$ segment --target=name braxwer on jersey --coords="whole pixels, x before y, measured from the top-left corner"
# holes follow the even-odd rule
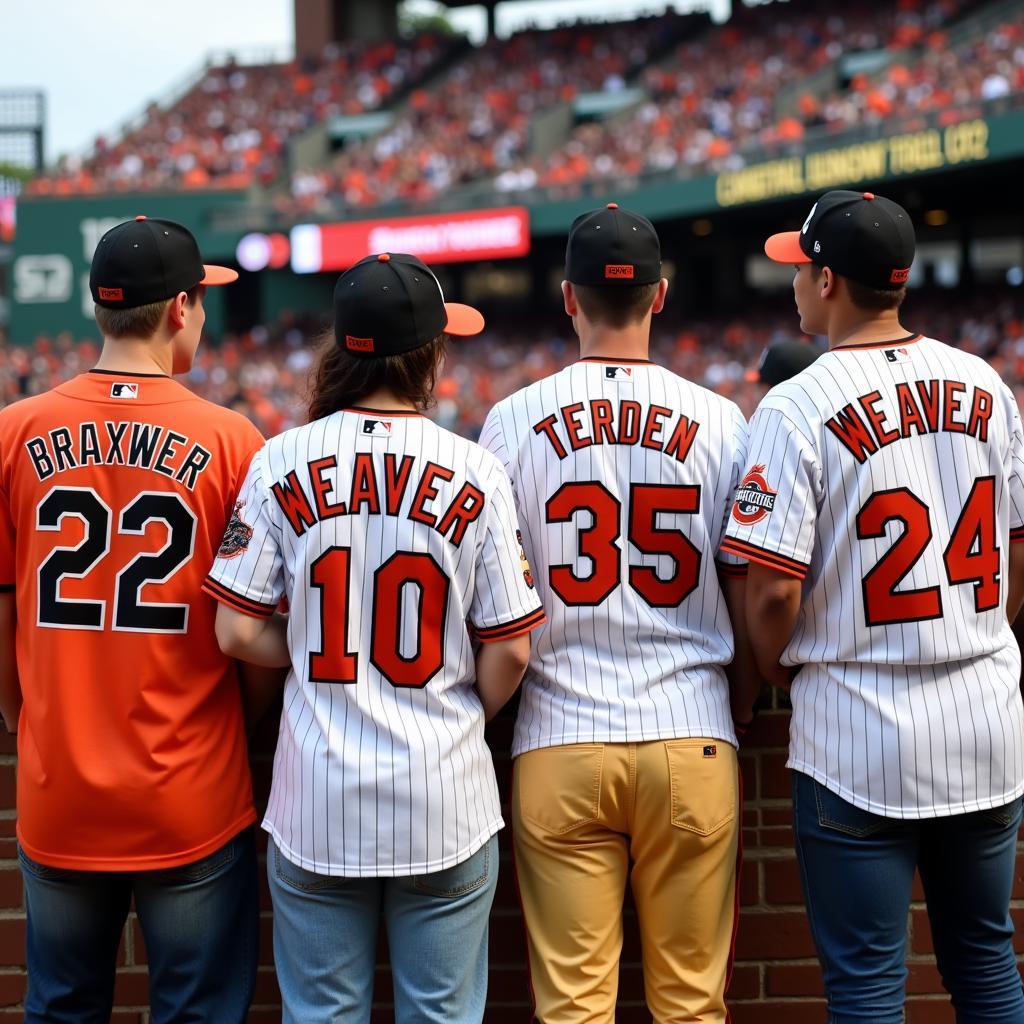
[[[122,466],[155,471],[182,483],[189,491],[193,490],[200,475],[208,466],[212,458],[211,452],[186,436],[159,425],[127,421],[84,421],[77,425],[74,435],[69,428],[60,427],[25,441],[25,448],[40,482],[67,470],[92,466]]]
[[[296,469],[289,471],[283,481],[272,483],[271,491],[296,536],[301,536],[316,523],[340,516],[361,514],[399,516],[403,501],[415,475],[411,504],[405,517],[434,529],[457,547],[461,544],[468,526],[479,518],[485,503],[484,493],[467,480],[444,510],[430,507],[437,497],[439,483],[453,480],[456,474],[452,469],[431,461],[421,468],[415,456],[383,453],[383,480],[379,477],[373,454],[355,453],[352,469],[351,483],[343,500],[337,500],[334,481],[327,475],[338,471],[337,456],[331,455],[312,460],[306,465],[302,481]]]
[[[684,463],[701,425],[683,414],[656,404],[650,404],[646,410],[639,401],[599,398],[569,404],[534,424],[532,428],[535,434],[543,434],[560,460],[566,459],[570,450],[577,451],[595,444],[624,445],[638,445],[673,457],[680,463]]]
[[[972,435],[982,442],[988,440],[988,425],[994,409],[993,395],[988,391],[954,380],[931,379],[896,383],[896,408],[886,408],[881,392],[874,390],[851,401],[825,422],[826,426],[860,463],[894,441],[912,436],[945,431]]]

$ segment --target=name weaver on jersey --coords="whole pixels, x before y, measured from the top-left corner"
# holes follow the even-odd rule
[[[359,453],[354,456],[351,484],[345,501],[334,500],[334,483],[326,474],[338,472],[337,458],[333,455],[313,460],[306,467],[310,499],[295,469],[288,472],[283,482],[274,482],[271,491],[296,535],[300,536],[317,522],[340,516],[358,515],[364,510],[373,515],[398,516],[417,461],[412,455],[399,455],[384,453],[384,479],[382,488],[371,453]],[[450,540],[456,547],[461,544],[468,526],[479,518],[485,503],[485,496],[479,488],[466,481],[438,517],[428,507],[438,496],[438,483],[455,479],[455,471],[429,460],[419,473],[408,518],[433,528],[443,536],[451,532]]]
[[[886,409],[880,391],[874,390],[847,404],[824,424],[862,464],[868,456],[896,441],[916,435],[943,432],[968,434],[983,442],[988,441],[988,428],[994,406],[993,396],[989,391],[954,380],[929,379],[895,383],[896,409]],[[964,401],[964,395],[970,395],[970,402]]]

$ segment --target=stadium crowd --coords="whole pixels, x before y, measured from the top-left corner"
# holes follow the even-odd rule
[[[641,18],[627,23],[578,25],[561,29],[519,32],[506,40],[491,39],[452,69],[434,89],[413,91],[408,108],[387,131],[374,138],[346,147],[328,167],[298,171],[291,188],[298,208],[312,208],[322,197],[339,196],[348,207],[367,207],[394,200],[427,201],[451,187],[496,174],[523,157],[529,144],[530,117],[589,91],[617,92],[657,54],[667,50],[687,20],[672,13],[658,18]]]
[[[267,185],[279,177],[290,138],[333,116],[357,114],[377,110],[414,86],[461,46],[459,38],[426,32],[407,42],[329,44],[321,59],[252,66],[233,63],[209,68],[181,98],[164,108],[153,102],[146,110],[142,124],[115,140],[99,137],[89,158],[66,157],[55,170],[29,183],[27,194],[67,194],[164,188],[244,188],[256,181]]]
[[[937,112],[949,119],[971,115],[981,103],[1024,92],[1024,13],[1010,11],[1003,22],[950,45],[948,25],[977,5],[977,0],[901,0],[830,11],[806,0],[787,4],[738,9],[727,24],[694,32],[700,21],[672,13],[625,22],[524,31],[466,51],[463,38],[427,32],[405,42],[331,44],[319,61],[211,67],[183,96],[165,107],[151,104],[140,124],[118,139],[98,138],[89,158],[70,158],[28,185],[28,194],[96,192],[161,188],[244,187],[256,182],[271,186],[272,200],[285,217],[389,203],[423,203],[466,183],[490,183],[504,193],[541,187],[571,190],[582,182],[691,168],[735,169],[751,149],[772,151],[802,141],[809,131],[837,132],[896,118],[910,125],[922,115]],[[323,166],[303,166],[285,175],[290,139],[333,116],[390,108],[397,109],[393,124],[377,136],[350,143]],[[578,125],[546,156],[531,155],[534,118],[587,92],[618,93],[639,85],[647,98],[619,115]],[[874,73],[841,74],[843,56],[888,51],[890,56]]]
[[[183,381],[203,397],[245,413],[267,437],[304,421],[309,379],[324,326],[314,318],[289,315],[274,323],[201,346],[192,373]],[[497,315],[481,338],[450,344],[432,415],[445,426],[475,439],[493,402],[576,359],[578,353],[569,323],[550,317],[516,318],[516,327],[509,327],[510,318]],[[680,374],[736,401],[748,417],[766,390],[753,378],[763,348],[780,340],[800,337],[788,296],[744,309],[742,315],[687,320],[669,307],[654,322],[651,358]],[[973,288],[969,296],[940,290],[913,290],[908,298],[903,321],[911,328],[958,345],[987,359],[1013,388],[1019,404],[1024,408],[1024,289]],[[64,334],[54,338],[40,337],[30,347],[12,345],[0,338],[0,405],[42,392],[94,365],[99,345]]]
[[[979,103],[1024,91],[1024,11],[980,35],[950,48],[943,24],[956,13],[954,0],[920,4],[902,4],[889,10],[887,19],[863,7],[842,12],[813,10],[782,19],[770,7],[748,10],[717,32],[713,43],[705,39],[682,42],[670,63],[647,70],[642,78],[649,98],[628,115],[577,127],[566,142],[545,160],[512,167],[495,180],[499,191],[571,185],[584,181],[624,178],[683,167],[734,170],[745,165],[745,151],[772,152],[805,139],[806,132],[821,129],[832,134],[897,118],[905,131],[915,127],[912,121],[935,111],[952,120],[977,115]],[[893,50],[888,66],[874,76],[858,73],[836,88],[798,92],[793,110],[779,110],[779,98],[788,89],[799,90],[799,81],[834,63],[846,53]]]

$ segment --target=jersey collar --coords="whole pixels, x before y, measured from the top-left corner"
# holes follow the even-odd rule
[[[652,360],[648,359],[622,358],[598,357],[582,357],[576,362],[585,363],[596,363],[608,365],[653,365]]]
[[[900,347],[915,343],[923,339],[923,335],[919,334],[909,334],[897,339],[887,340],[879,342],[862,343],[847,345],[841,345],[829,350],[835,352],[850,350],[857,350],[887,348]]]
[[[86,372],[92,374],[112,376],[120,378],[128,377],[135,378],[150,378],[171,379],[168,375],[157,373],[124,372],[117,370],[94,368]]]

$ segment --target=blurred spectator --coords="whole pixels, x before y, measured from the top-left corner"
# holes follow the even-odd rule
[[[275,324],[224,338],[220,345],[201,345],[193,371],[183,382],[205,398],[245,413],[268,437],[304,421],[310,373],[325,326],[316,319],[287,316]],[[512,318],[493,317],[485,334],[469,343],[451,342],[436,393],[437,405],[432,414],[445,426],[475,439],[493,402],[579,357],[568,321],[553,312],[547,317],[516,316],[514,328],[508,326]],[[652,359],[737,402],[748,417],[767,389],[749,373],[766,346],[800,337],[789,296],[745,305],[741,315],[690,319],[670,306],[653,322]],[[957,345],[988,360],[1014,390],[1019,402],[1024,401],[1024,289],[977,288],[967,297],[946,291],[911,291],[903,319],[911,328]],[[29,347],[12,346],[0,337],[0,405],[40,392],[92,367],[99,353],[94,342],[78,342],[66,334],[53,338],[40,337]]]

